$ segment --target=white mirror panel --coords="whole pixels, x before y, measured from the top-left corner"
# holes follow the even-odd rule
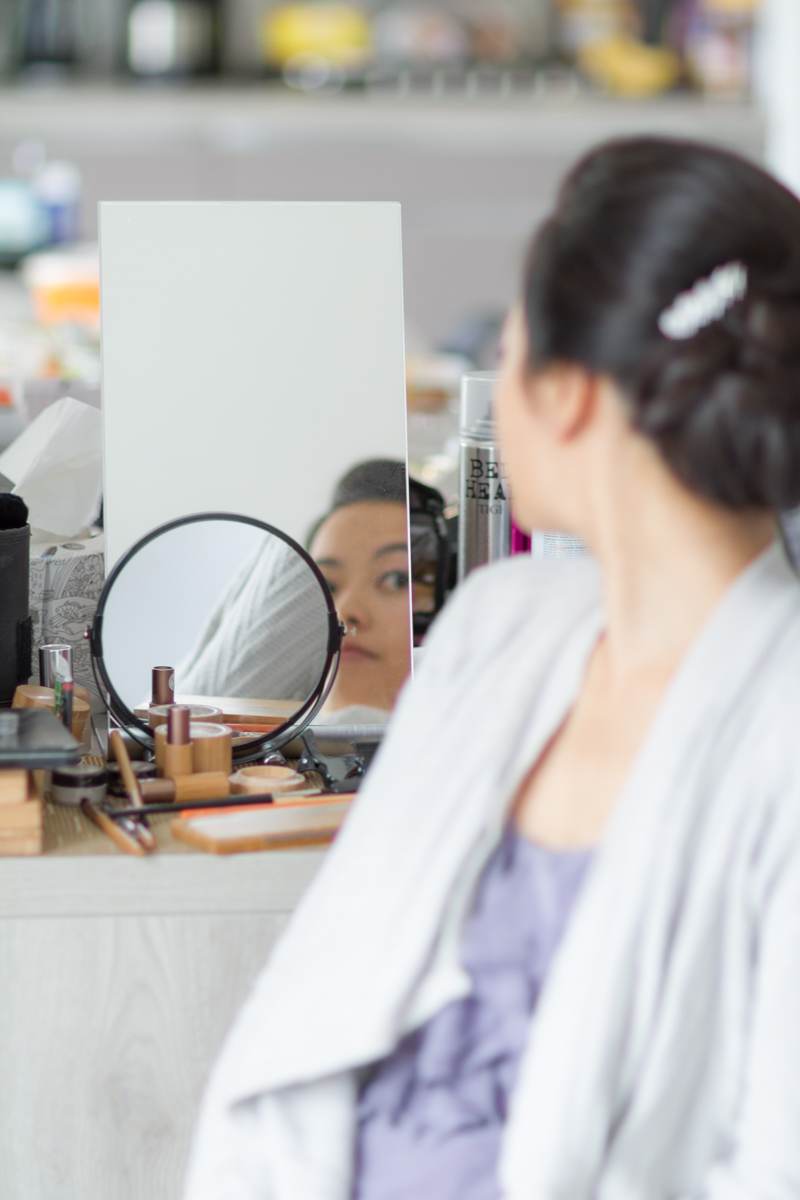
[[[392,203],[198,203],[110,202],[100,204],[106,548],[108,569],[139,538],[160,524],[191,513],[214,511],[238,513],[264,520],[304,543],[312,522],[327,511],[335,483],[354,463],[377,458],[406,459],[400,209]]]

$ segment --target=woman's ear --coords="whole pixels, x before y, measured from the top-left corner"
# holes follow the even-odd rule
[[[526,379],[526,388],[529,404],[535,409],[537,417],[546,424],[555,440],[565,443],[582,434],[593,421],[598,409],[598,380],[582,366],[569,363],[554,363]]]

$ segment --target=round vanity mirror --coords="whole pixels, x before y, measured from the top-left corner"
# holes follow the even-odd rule
[[[329,587],[315,562],[292,538],[262,522],[235,514],[197,514],[160,526],[138,542],[118,562],[106,581],[89,637],[95,669],[113,715],[138,740],[152,747],[159,714],[151,711],[153,667],[174,668],[174,702],[196,706],[198,719],[213,719],[233,728],[235,761],[248,762],[286,744],[309,724],[324,703],[337,671],[342,632]]]

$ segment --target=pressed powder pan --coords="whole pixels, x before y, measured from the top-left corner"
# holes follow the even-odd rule
[[[308,783],[304,776],[291,768],[274,765],[244,767],[230,777],[232,794],[261,793],[265,792],[278,793],[288,793],[307,788]]]

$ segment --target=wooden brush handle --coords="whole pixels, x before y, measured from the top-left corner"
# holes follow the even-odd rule
[[[95,807],[89,800],[83,800],[82,805],[83,810],[96,826],[106,833],[117,846],[126,853],[136,856],[144,856],[146,853],[145,849],[139,841],[135,840],[117,826],[115,822],[103,812]]]
[[[132,768],[130,758],[122,736],[118,730],[113,730],[110,735],[110,742],[113,749],[115,758],[119,766],[122,779],[129,799],[132,805],[139,807],[143,806],[143,802],[139,782]]]

